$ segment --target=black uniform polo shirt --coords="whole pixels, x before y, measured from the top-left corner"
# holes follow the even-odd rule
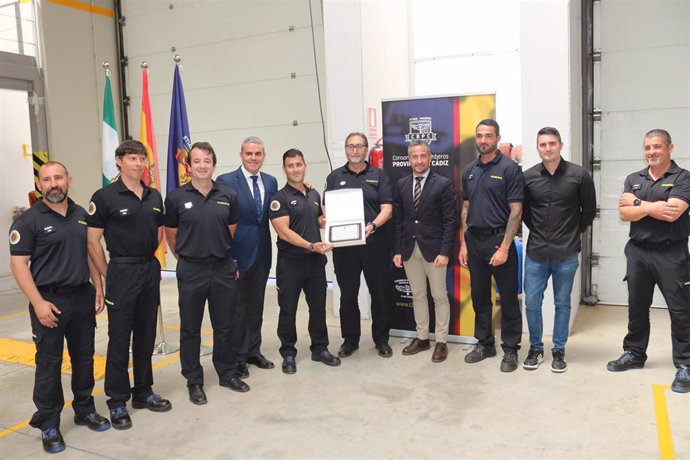
[[[392,189],[388,178],[385,172],[381,169],[372,167],[366,162],[366,167],[363,171],[356,173],[349,169],[347,164],[334,170],[327,176],[326,183],[326,191],[353,188],[361,188],[363,192],[364,206],[365,222],[372,222],[377,217],[381,210],[381,204],[392,204],[393,200]]]
[[[21,215],[12,225],[10,231],[10,254],[16,256],[30,256],[30,270],[36,286],[77,286],[87,283],[90,277],[88,267],[86,210],[68,198],[68,206],[66,216],[62,216],[51,209],[42,201],[38,201],[33,207]]]
[[[525,197],[523,211],[523,219],[530,231],[527,247],[527,255],[533,260],[540,262],[549,261],[555,263],[560,263],[580,252],[581,248],[580,234],[592,223],[596,213],[596,200],[594,183],[589,173],[580,166],[561,158],[553,176],[545,167],[543,163],[538,163],[524,172],[525,188]]]
[[[163,213],[163,204],[161,194],[155,189],[148,187],[142,181],[143,192],[141,201],[137,195],[126,187],[121,178],[95,192],[89,205],[87,221],[89,227],[100,228],[104,229],[106,245],[111,257],[148,257],[153,255],[158,246],[158,228],[162,225]]]
[[[182,257],[224,259],[230,256],[230,252],[232,241],[228,226],[237,223],[239,218],[239,205],[236,192],[230,188],[215,182],[205,198],[190,182],[168,193],[165,202],[165,214],[164,223],[166,227],[178,229],[175,252]]]
[[[671,168],[661,177],[655,181],[648,173],[648,168],[631,174],[626,179],[624,185],[624,192],[632,193],[642,200],[651,202],[660,201],[666,201],[670,198],[677,198],[690,203],[690,172],[680,167],[672,160]],[[656,219],[650,216],[645,217],[636,222],[631,222],[629,235],[631,239],[640,242],[657,243],[678,241],[686,239],[690,233],[690,217],[687,211],[674,222],[668,222]]]
[[[479,158],[469,164],[464,168],[462,181],[463,191],[463,199],[470,202],[467,218],[467,228],[497,229],[505,228],[510,214],[509,203],[522,202],[524,197],[524,178],[519,164],[497,152],[496,157],[487,164],[482,164]]]
[[[306,189],[306,195],[287,183],[283,188],[275,193],[270,203],[269,218],[272,220],[276,218],[289,216],[289,228],[306,240],[313,243],[321,242],[321,237],[318,219],[322,214],[321,202],[319,193],[313,189]],[[313,254],[311,250],[292,245],[278,237],[277,244],[279,254],[290,256],[301,256]]]

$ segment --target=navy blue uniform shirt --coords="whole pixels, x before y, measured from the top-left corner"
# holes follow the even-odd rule
[[[505,228],[510,214],[509,203],[522,202],[524,197],[524,178],[519,164],[497,152],[495,158],[487,164],[482,164],[479,158],[469,164],[464,168],[462,181],[463,191],[463,199],[470,202],[467,218],[467,228],[497,229]]]

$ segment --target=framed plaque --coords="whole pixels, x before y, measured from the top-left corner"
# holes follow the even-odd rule
[[[325,231],[325,241],[330,244],[336,247],[358,245],[362,245],[366,244],[363,195],[362,190],[358,188],[356,189],[343,189],[330,191],[326,191],[324,195],[326,220]]]

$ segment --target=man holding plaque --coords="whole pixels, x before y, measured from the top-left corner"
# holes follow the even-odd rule
[[[346,247],[336,247],[333,251],[334,268],[337,282],[341,290],[340,303],[340,311],[341,333],[344,341],[338,353],[339,357],[349,357],[358,349],[361,332],[360,314],[358,299],[361,272],[363,272],[371,296],[372,336],[379,356],[386,358],[391,357],[393,353],[389,345],[390,313],[390,249],[388,235],[380,229],[392,218],[392,191],[388,177],[383,170],[371,166],[366,160],[368,145],[367,137],[363,133],[355,132],[347,136],[345,142],[345,152],[348,160],[345,165],[332,171],[326,178],[326,191],[358,188],[362,190],[365,221],[366,244]]]
[[[412,292],[417,335],[410,344],[403,349],[403,355],[412,355],[430,349],[429,336],[429,308],[427,294],[427,278],[435,306],[435,335],[436,343],[431,361],[439,363],[446,360],[448,352],[446,342],[449,327],[450,307],[446,280],[447,268],[453,248],[457,223],[457,201],[453,184],[449,179],[430,170],[432,155],[429,145],[423,141],[411,141],[408,150],[409,162],[413,173],[399,180],[396,185],[394,195],[395,251],[393,262],[396,267],[404,267]]]
[[[283,358],[282,369],[285,374],[293,374],[297,371],[295,358],[297,353],[296,313],[300,294],[304,291],[309,310],[308,328],[311,341],[311,359],[329,366],[339,366],[341,362],[339,358],[331,354],[327,347],[329,343],[326,319],[326,297],[327,281],[325,271],[326,258],[325,254],[331,250],[332,246],[321,241],[320,228],[324,223],[320,197],[317,191],[305,185],[304,180],[306,165],[302,152],[296,149],[290,149],[283,154],[283,167],[288,183],[271,198],[269,217],[278,235],[277,245],[278,251],[276,274],[279,307],[278,334],[281,343],[280,352]]]

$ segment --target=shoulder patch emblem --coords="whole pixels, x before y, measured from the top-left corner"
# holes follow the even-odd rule
[[[87,211],[88,215],[94,215],[96,211],[96,206],[94,202],[92,201],[91,201],[88,206]]]
[[[271,211],[278,211],[281,207],[281,205],[279,201],[277,200],[273,200],[272,202],[271,200],[270,207]]]
[[[13,230],[10,234],[9,240],[11,245],[15,245],[19,243],[21,239],[21,235],[20,234],[17,230]]]

